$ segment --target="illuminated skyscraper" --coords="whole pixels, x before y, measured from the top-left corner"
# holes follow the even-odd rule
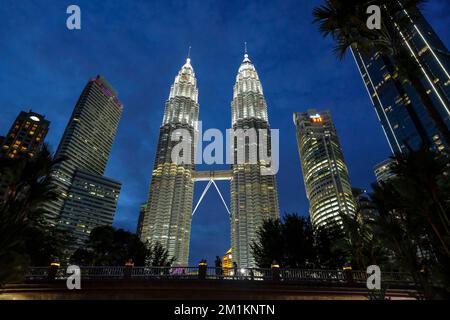
[[[355,213],[355,205],[348,171],[338,137],[329,112],[325,111],[319,113],[315,110],[308,110],[307,112],[301,113],[294,113],[294,122],[296,126],[296,130],[297,140],[306,192],[310,205],[310,216],[311,222],[314,227],[334,227],[342,224],[339,213],[350,215]]]
[[[425,140],[436,150],[442,150],[446,148],[445,143],[434,122],[427,112],[419,94],[409,83],[401,80],[394,59],[377,53],[367,60],[357,50],[353,51],[356,62],[390,146],[393,153],[404,153],[410,147],[416,150]],[[424,95],[430,97],[437,112],[446,126],[450,128],[450,53],[428,22],[419,11],[409,12],[405,10],[403,14],[410,22],[402,29],[403,43],[406,50],[421,63],[421,80],[427,91]]]
[[[32,112],[23,112],[22,110],[12,125],[9,131],[5,137],[0,137],[0,158],[5,157],[5,158],[18,159],[24,157],[33,157],[41,148],[44,142],[45,137],[48,132],[50,122],[42,115]],[[8,186],[11,181],[7,173],[0,173],[0,202],[4,200]]]
[[[98,76],[90,80],[79,97],[54,158],[62,158],[67,159],[56,166],[52,174],[60,197],[59,200],[46,203],[47,217],[51,222],[58,224],[61,228],[71,231],[76,238],[76,245],[82,244],[88,237],[92,229],[98,226],[112,224],[120,191],[121,184],[103,176],[123,109],[122,103],[117,99],[118,94],[102,76]]]
[[[16,119],[1,144],[0,157],[19,158],[25,155],[31,157],[41,148],[45,137],[47,135],[50,122],[42,115],[32,112],[23,112],[22,110]]]
[[[251,251],[251,245],[257,238],[257,232],[265,219],[279,219],[278,199],[275,174],[263,174],[268,165],[260,156],[260,148],[267,142],[268,153],[271,154],[270,135],[270,129],[268,121],[267,107],[260,80],[255,68],[246,53],[244,59],[239,68],[233,91],[233,99],[231,104],[232,112],[232,130],[255,130],[257,136],[255,141],[248,137],[244,137],[245,141],[234,138],[234,162],[232,166],[231,193],[231,236],[233,260],[240,268],[255,267],[255,261]],[[245,144],[245,157],[242,162],[238,162],[238,156],[239,142]]]
[[[194,163],[195,148],[193,140],[199,114],[198,91],[194,71],[188,58],[176,77],[170,91],[169,98],[165,105],[165,110],[158,141],[156,157],[153,169],[149,193],[148,203],[142,223],[142,227],[140,236],[142,241],[159,242],[168,250],[170,256],[176,258],[176,265],[188,265],[194,181],[193,176],[195,168]],[[178,136],[175,130],[183,129],[190,133],[191,141],[183,141],[190,145],[190,153],[191,162],[186,164],[179,164],[171,157],[172,149],[180,141],[172,141],[172,135]]]
[[[390,159],[385,160],[378,164],[374,167],[374,172],[378,183],[385,182],[386,182],[396,176],[396,175],[393,171],[393,167],[396,163],[397,162],[393,159],[389,158]]]

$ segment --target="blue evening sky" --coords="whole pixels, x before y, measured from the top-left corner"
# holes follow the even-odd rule
[[[119,91],[119,99],[124,103],[124,111],[105,175],[123,183],[114,225],[135,232],[140,203],[146,201],[157,141],[165,103],[174,77],[185,60],[188,46],[192,46],[191,59],[198,79],[200,114],[204,129],[217,128],[223,131],[230,127],[232,90],[237,70],[243,58],[243,43],[247,40],[249,54],[259,73],[267,101],[271,127],[280,129],[280,169],[277,179],[281,212],[295,212],[308,215],[308,205],[304,188],[291,113],[311,108],[331,110],[344,151],[353,186],[368,188],[374,179],[372,167],[390,155],[389,147],[351,55],[340,63],[332,53],[332,42],[321,37],[312,21],[311,11],[321,0],[237,1],[154,1],[120,0],[93,1],[77,0],[69,1],[39,0],[33,1],[1,0],[0,11],[0,133],[4,135],[19,112],[31,109],[46,116],[52,122],[47,140],[55,151],[77,99],[88,79],[100,73]],[[230,246],[229,218],[215,190],[211,189],[193,218],[190,263],[194,264],[204,257],[212,262],[215,256],[224,254]],[[450,0],[431,0],[425,7],[424,13],[446,45],[450,45]],[[82,30],[72,32],[66,28],[66,7],[71,4],[80,5],[82,14]],[[229,202],[229,186],[221,181],[219,186]],[[195,204],[206,183],[198,183],[194,199]],[[200,169],[213,170],[217,167],[200,166]]]

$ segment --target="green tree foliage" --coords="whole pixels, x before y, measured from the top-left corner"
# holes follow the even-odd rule
[[[147,243],[147,248],[148,250],[145,262],[145,266],[148,267],[156,267],[171,266],[173,263],[175,259],[174,257],[170,258],[168,252],[160,242],[156,242],[154,243]]]
[[[90,234],[89,239],[84,247],[77,249],[71,257],[71,262],[81,265],[104,266],[123,266],[131,258],[136,266],[144,266],[148,251],[146,245],[133,233],[120,229],[116,229],[110,226],[101,226],[92,230]]]
[[[330,232],[320,231],[320,240],[315,236],[308,218],[292,214],[286,214],[282,221],[278,220],[265,220],[258,232],[258,238],[251,246],[253,255],[258,266],[262,268],[269,268],[274,260],[283,267],[296,268],[300,268],[319,267],[318,256],[320,255],[323,262],[331,260],[336,261],[340,259],[334,259],[335,255],[331,253],[331,239],[327,237],[332,235]]]
[[[408,155],[397,156],[394,171],[397,177],[379,185],[374,185],[372,197],[378,208],[379,215],[376,221],[377,230],[375,234],[393,254],[395,261],[402,270],[410,272],[414,277],[416,282],[422,289],[425,296],[429,298],[448,296],[450,288],[450,257],[449,253],[450,241],[449,225],[450,205],[450,197],[449,158],[447,154],[438,154],[423,148],[417,151],[410,151]]]
[[[349,260],[346,254],[339,244],[343,237],[343,233],[341,228],[337,227],[336,228],[330,227],[324,227],[320,228],[317,228],[314,233],[314,254],[313,267],[320,269],[341,269]]]
[[[277,261],[279,263],[284,263],[284,247],[283,249],[284,241],[282,231],[282,226],[280,220],[275,220],[269,219],[264,221],[262,226],[257,232],[258,240],[251,244],[252,253],[255,258],[257,265],[262,268],[266,268],[270,267],[273,261]]]
[[[36,153],[32,158],[26,157],[18,159],[12,159],[4,158],[0,159],[0,179],[7,185],[6,192],[0,201],[0,283],[15,281],[21,280],[29,265],[48,265],[52,261],[63,257],[65,247],[70,238],[63,232],[53,228],[44,219],[45,212],[42,208],[42,204],[48,201],[55,200],[57,196],[51,182],[51,177],[50,173],[55,164],[60,163],[61,159],[53,160],[48,146],[44,145],[41,151]]]
[[[351,263],[352,267],[360,270],[364,270],[371,265],[376,265],[388,267],[387,261],[388,253],[379,237],[374,236],[378,214],[376,207],[368,195],[364,195],[362,190],[354,189],[353,194],[356,201],[356,207],[355,214],[350,216],[343,214],[340,215],[343,225],[342,237],[335,243],[335,249],[341,251],[344,255],[346,261]]]

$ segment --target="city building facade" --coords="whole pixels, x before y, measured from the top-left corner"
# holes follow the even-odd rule
[[[169,98],[166,103],[163,121],[160,132],[150,186],[148,202],[140,227],[140,239],[145,242],[160,242],[168,251],[178,265],[188,265],[191,222],[196,209],[192,209],[194,184],[197,181],[209,181],[204,194],[212,184],[216,187],[230,215],[231,233],[231,245],[233,252],[233,261],[243,268],[256,266],[251,251],[251,245],[257,238],[257,231],[265,219],[275,219],[279,217],[278,198],[276,187],[275,173],[269,170],[271,164],[260,156],[260,149],[262,144],[266,143],[267,155],[271,156],[271,137],[267,114],[267,107],[258,75],[246,53],[238,71],[231,104],[232,114],[232,130],[234,137],[230,146],[230,155],[233,159],[230,170],[207,171],[203,172],[196,171],[194,163],[198,131],[197,124],[199,111],[198,96],[195,74],[189,58],[179,72],[171,88]],[[186,152],[187,163],[179,163],[172,158],[173,147],[180,142],[176,133],[181,129],[189,133],[184,143],[188,146]],[[228,180],[231,184],[231,210],[229,210],[214,180]],[[245,140],[239,133],[247,133],[254,130],[256,141]],[[243,160],[237,154],[242,142]]]
[[[296,131],[297,141],[303,175],[306,194],[310,204],[309,212],[312,225],[316,228],[325,227],[334,227],[342,225],[342,220],[339,214],[353,215],[356,208],[351,186],[349,174],[337,133],[330,114],[328,111],[318,112],[313,108],[305,112],[294,113],[293,119],[296,127]]]
[[[55,159],[65,159],[57,164],[52,172],[53,181],[59,196],[58,200],[49,202],[44,207],[49,222],[71,232],[75,236],[77,245],[87,240],[92,229],[105,224],[111,225],[115,212],[121,184],[103,176],[105,171],[123,109],[122,103],[118,99],[118,92],[100,75],[88,81],[76,104],[55,155]]]
[[[60,218],[59,227],[69,231],[74,238],[74,242],[69,245],[69,249],[75,250],[86,242],[92,229],[101,226],[111,226],[113,221],[116,210],[121,187],[121,183],[105,177],[78,168],[73,175],[67,198],[65,201],[62,213]]]
[[[231,185],[231,240],[233,255],[233,261],[241,268],[252,267],[256,266],[250,245],[257,239],[257,232],[265,219],[279,219],[279,210],[276,180],[275,174],[264,174],[263,171],[268,168],[268,163],[260,157],[262,147],[267,147],[271,155],[270,130],[268,118],[267,106],[262,87],[257,71],[246,53],[238,71],[233,91],[233,99],[231,104],[232,114],[232,128],[236,134],[239,130],[256,132],[255,142],[250,138],[243,137],[234,139],[233,158],[234,162],[231,167],[232,174]],[[241,163],[238,158],[239,143],[245,146],[245,157]]]
[[[393,171],[393,167],[396,163],[397,162],[393,159],[389,158],[377,164],[374,168],[374,172],[377,182],[377,183],[386,182],[396,176],[396,175]]]
[[[179,265],[187,265],[189,256],[190,235],[192,216],[192,210],[195,164],[194,166],[195,146],[194,139],[199,113],[197,82],[190,58],[188,58],[176,77],[170,91],[169,97],[166,104],[158,141],[156,157],[152,173],[147,207],[143,218],[140,237],[142,241],[151,243],[160,242],[168,251],[170,256],[176,259],[175,263]],[[172,135],[177,135],[178,130],[186,130],[190,133],[191,141],[183,141],[188,144],[190,149],[190,161],[186,163],[179,163],[172,158],[172,148],[180,141],[173,141]]]
[[[409,82],[402,79],[394,58],[376,53],[369,58],[364,57],[358,50],[352,50],[357,65],[393,154],[406,153],[408,148],[417,149],[425,142],[437,151],[448,149],[439,130],[424,106],[423,99]],[[408,22],[402,29],[401,37],[402,43],[413,58],[420,62],[420,73],[421,81],[427,90],[426,94],[430,97],[439,116],[450,129],[450,53],[423,15],[417,10],[410,12],[404,9],[403,14]]]
[[[30,110],[29,112],[21,111],[14,122],[6,136],[2,138],[0,153],[0,157],[16,158],[20,158],[24,156],[33,157],[41,148],[44,142],[44,140],[48,132],[50,122],[44,118],[46,117]]]
[[[50,122],[44,118],[46,117],[31,111],[27,112],[21,111],[12,125],[6,136],[0,138],[0,158],[18,159],[26,157],[32,158],[41,149],[48,131]],[[6,200],[8,186],[11,182],[11,176],[6,172],[0,174],[0,202]]]

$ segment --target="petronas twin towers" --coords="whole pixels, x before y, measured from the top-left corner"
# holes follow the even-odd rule
[[[198,180],[203,180],[206,174],[195,170],[194,157],[196,150],[197,123],[199,114],[198,91],[195,74],[189,57],[176,77],[165,106],[164,118],[161,127],[151,182],[147,207],[143,218],[140,236],[143,241],[160,242],[176,260],[177,265],[188,265],[194,182]],[[231,244],[233,252],[233,261],[243,268],[256,266],[251,251],[251,243],[256,239],[258,230],[265,218],[279,218],[278,200],[275,174],[263,174],[262,170],[268,167],[267,161],[260,157],[261,140],[267,141],[270,131],[267,113],[267,106],[257,71],[246,53],[238,72],[233,90],[232,111],[232,130],[245,130],[254,129],[258,132],[256,149],[247,148],[245,153],[257,151],[256,161],[250,161],[251,156],[245,158],[244,162],[237,161],[235,156],[230,171],[210,172],[206,173],[210,180],[231,180],[231,209],[230,213],[231,233]],[[191,163],[180,163],[172,160],[172,150],[179,141],[174,141],[173,137],[179,129],[188,130],[191,138],[183,142],[189,144]],[[236,152],[239,138],[234,138],[231,152]],[[247,140],[245,142],[246,147],[252,143]],[[262,132],[268,132],[264,138]]]

